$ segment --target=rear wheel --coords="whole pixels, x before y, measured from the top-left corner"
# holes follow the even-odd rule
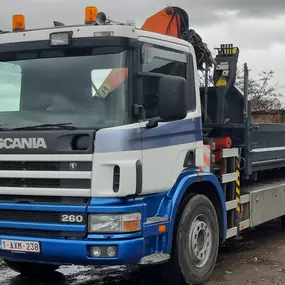
[[[173,247],[171,259],[167,263],[156,266],[151,269],[156,271],[156,277],[158,274],[157,269],[165,282],[168,284],[177,284],[184,283],[194,285],[202,284],[210,278],[216,262],[219,245],[219,226],[216,211],[210,200],[205,195],[192,195],[182,203],[182,210],[173,241]]]
[[[17,262],[5,260],[6,265],[11,269],[16,272],[17,272],[27,277],[48,277],[56,271],[59,267],[60,266],[49,264],[32,263],[24,262]]]

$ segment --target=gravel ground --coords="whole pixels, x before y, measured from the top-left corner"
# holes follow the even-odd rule
[[[239,285],[248,284],[269,285],[285,284],[285,232],[279,220],[245,233],[242,240],[233,240],[229,242],[221,248],[216,267],[211,279],[206,285]],[[97,285],[138,285],[143,284],[140,279],[139,275],[135,272],[121,266],[94,268],[85,268],[74,266],[69,267],[62,267],[59,273],[50,280],[43,282],[27,280],[4,267],[0,267],[0,285]]]

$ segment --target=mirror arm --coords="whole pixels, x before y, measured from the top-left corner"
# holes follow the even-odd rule
[[[151,119],[147,122],[146,127],[147,128],[153,128],[157,127],[159,122],[164,122],[164,119],[158,117],[156,118]]]

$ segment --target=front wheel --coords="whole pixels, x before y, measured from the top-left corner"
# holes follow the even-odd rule
[[[216,211],[210,200],[205,195],[192,195],[182,203],[182,208],[179,216],[180,216],[173,240],[173,248],[170,261],[159,266],[160,272],[166,282],[170,284],[175,284],[181,282],[181,281],[187,284],[195,285],[202,284],[209,279],[213,271],[217,258],[219,246],[219,225]]]
[[[48,277],[53,273],[59,268],[59,266],[50,264],[31,263],[25,262],[17,262],[5,260],[5,264],[12,270],[21,274],[24,276],[29,277]]]

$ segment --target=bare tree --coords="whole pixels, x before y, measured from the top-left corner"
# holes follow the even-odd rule
[[[257,79],[249,78],[248,84],[249,98],[251,100],[252,110],[278,110],[284,108],[284,107],[281,101],[282,94],[278,93],[276,89],[277,89],[277,84],[271,84],[274,79],[274,73],[271,69],[270,71],[262,71],[259,75]],[[239,89],[244,90],[244,80],[243,69],[239,68],[238,67],[236,80],[235,84]],[[201,73],[199,74],[200,84],[201,87],[205,85],[204,74]],[[213,87],[213,78],[214,77],[210,76],[209,81],[209,85]]]
[[[273,85],[272,82],[274,78],[274,73],[271,69],[270,71],[262,71],[259,75],[257,79],[250,78],[248,82],[249,99],[251,100],[252,110],[275,110],[282,109],[282,104],[281,100],[282,94],[276,92],[277,84]],[[244,84],[243,72],[239,69],[237,73],[236,86],[243,90]]]

